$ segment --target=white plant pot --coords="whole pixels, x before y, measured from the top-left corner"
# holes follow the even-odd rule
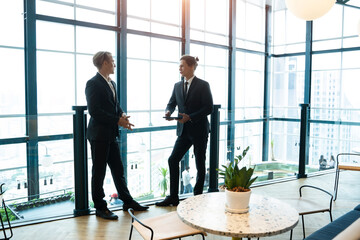
[[[249,203],[251,194],[251,190],[247,192],[237,192],[229,191],[226,189],[225,188],[226,202],[226,211],[233,213],[244,213],[248,212],[249,208]]]

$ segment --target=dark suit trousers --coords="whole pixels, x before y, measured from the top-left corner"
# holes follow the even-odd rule
[[[196,183],[194,189],[194,195],[202,194],[204,185],[205,175],[205,169],[206,151],[208,138],[208,134],[198,136],[193,134],[189,132],[187,127],[185,123],[182,135],[178,137],[176,141],[172,152],[168,160],[169,167],[170,171],[170,196],[178,199],[179,187],[179,163],[185,154],[193,144],[194,148],[195,162],[196,163],[197,173]]]
[[[127,187],[127,184],[124,175],[124,168],[121,160],[118,142],[114,141],[111,142],[107,141],[97,141],[91,140],[90,143],[91,144],[92,160],[93,164],[92,169],[92,177],[91,181],[92,197],[94,204],[95,209],[102,209],[106,208],[107,204],[104,199],[105,195],[103,187],[104,180],[106,173],[106,166],[108,165],[111,171],[114,183],[119,195],[119,198],[125,203],[129,203],[133,200]]]

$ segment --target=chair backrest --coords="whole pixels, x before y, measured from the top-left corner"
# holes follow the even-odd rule
[[[170,212],[157,216],[145,219],[140,220],[135,217],[132,209],[128,209],[129,214],[132,218],[132,223],[130,233],[130,239],[131,239],[132,232],[134,226],[136,229],[143,238],[151,240],[154,239],[174,239],[179,238],[196,235],[198,234],[202,235],[202,239],[206,239],[203,237],[207,234],[191,227],[182,222],[178,215],[176,211]]]
[[[3,189],[3,185],[5,185],[5,183],[2,183],[0,186],[0,195],[4,195],[2,194],[6,191],[3,191],[2,187]]]
[[[336,165],[337,169],[351,170],[360,171],[360,153],[339,153],[337,156],[336,161]],[[345,162],[346,161],[341,161],[344,156],[348,156],[349,157],[349,161]]]
[[[154,232],[153,229],[146,225],[142,223],[139,219],[135,217],[134,212],[134,211],[131,207],[130,209],[129,207],[128,212],[132,218],[132,222],[130,234],[130,240],[131,238],[131,237],[134,225],[134,221],[135,221],[139,224],[145,228],[148,228],[146,229],[150,230],[151,235],[150,238],[152,240],[154,236]]]
[[[329,195],[329,210],[331,213],[332,209],[332,205],[333,199],[334,197],[332,196],[334,195],[329,192],[321,188],[315,186],[309,185],[302,185],[299,189],[299,193],[301,198],[302,196],[302,189],[305,188],[310,188],[315,189],[324,193],[328,195]]]
[[[0,186],[0,204],[2,204],[3,199],[3,195],[5,191],[3,189],[3,185],[5,185],[5,183],[2,183]]]

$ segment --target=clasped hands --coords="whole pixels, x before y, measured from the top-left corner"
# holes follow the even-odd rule
[[[135,126],[131,123],[129,121],[130,116],[128,116],[124,115],[120,117],[118,121],[118,125],[122,127],[127,129],[132,130],[132,127]]]

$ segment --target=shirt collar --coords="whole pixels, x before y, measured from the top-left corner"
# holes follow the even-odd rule
[[[111,79],[110,76],[107,80],[99,71],[98,73],[104,78],[102,79],[106,80],[106,82],[110,83]]]
[[[186,81],[187,82],[188,82],[189,86],[190,85],[195,76],[195,75],[188,80],[187,81],[184,79],[184,85]]]

